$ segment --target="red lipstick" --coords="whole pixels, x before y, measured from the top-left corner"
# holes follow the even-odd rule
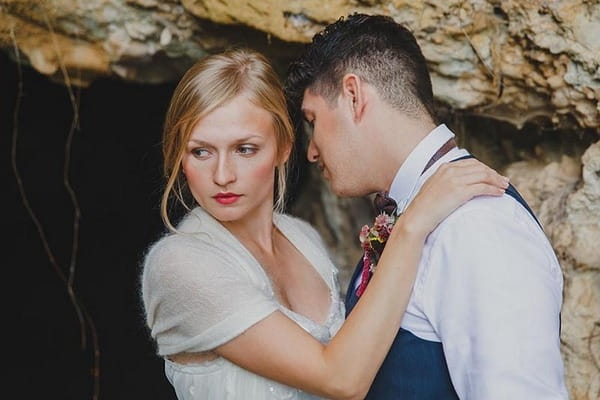
[[[233,193],[220,193],[212,197],[220,204],[227,205],[229,205],[235,203],[241,196],[241,195]]]

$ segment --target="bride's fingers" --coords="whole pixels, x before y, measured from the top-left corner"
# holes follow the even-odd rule
[[[509,184],[508,179],[489,167],[477,160],[467,159],[454,162],[442,164],[423,185],[412,202],[405,211],[405,216],[413,227],[417,227],[428,234],[436,225],[462,204],[475,197],[484,195],[497,196],[503,195]]]
[[[447,170],[454,171],[458,173],[461,171],[470,170],[474,170],[489,171],[494,173],[498,173],[494,169],[488,166],[477,159],[471,158],[472,159],[467,159],[450,162],[445,163],[441,166]]]
[[[455,162],[450,162],[446,164],[446,168],[451,171],[455,173],[459,174],[478,171],[482,172],[486,172],[494,175],[496,174],[500,175],[494,169],[481,162],[477,160],[470,159],[468,160],[462,160]],[[465,161],[465,163],[458,164],[463,161]]]
[[[505,193],[505,189],[497,186],[484,183],[473,184],[468,186],[465,191],[466,200],[469,200],[475,197],[484,195],[493,196],[500,196]]]
[[[458,160],[454,161],[448,162],[445,163],[449,166],[454,166],[457,168],[464,168],[476,166],[487,166],[476,158],[469,158],[467,159]]]
[[[414,199],[404,212],[408,225],[427,234],[441,221],[461,205],[475,197],[484,195],[495,196],[501,196],[508,185],[508,181],[494,170],[481,164],[471,163],[471,168],[467,168],[444,165],[429,178],[421,188]]]
[[[443,163],[438,169],[439,170],[448,169],[452,170],[453,169],[470,168],[474,166],[483,165],[479,160],[472,158],[468,158],[470,159],[465,159],[448,162]]]
[[[506,189],[509,185],[509,179],[490,169],[487,170],[483,169],[476,169],[474,170],[466,170],[462,173],[454,177],[454,184],[461,185],[469,185],[477,183],[483,183],[494,186],[499,188]]]
[[[471,159],[461,160],[451,163],[447,163],[440,166],[440,170],[434,174],[433,178],[437,178],[441,181],[453,185],[469,184],[477,182],[483,182],[495,185],[504,188],[508,186],[508,178],[503,176],[493,169],[478,161]],[[457,164],[463,161],[466,163]]]

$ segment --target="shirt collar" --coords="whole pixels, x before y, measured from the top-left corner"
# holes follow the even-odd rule
[[[442,145],[455,136],[453,132],[444,124],[440,124],[421,140],[409,155],[397,172],[393,180],[388,194],[396,201],[400,212],[404,210],[413,194],[414,190],[423,170],[431,158]]]

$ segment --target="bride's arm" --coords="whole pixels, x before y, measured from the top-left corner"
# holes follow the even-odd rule
[[[252,372],[330,399],[362,399],[366,394],[396,335],[410,296],[425,238],[438,223],[464,202],[477,195],[501,195],[508,182],[494,171],[475,160],[464,160],[442,166],[428,181],[408,208],[398,219],[368,287],[341,328],[328,345],[323,345],[282,313],[276,312],[259,322],[237,337],[215,349],[217,354]]]

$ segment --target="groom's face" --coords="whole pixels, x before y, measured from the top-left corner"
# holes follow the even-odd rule
[[[309,161],[317,164],[323,176],[329,183],[334,194],[341,196],[360,196],[365,194],[361,184],[363,174],[365,170],[361,165],[360,159],[362,144],[352,121],[352,115],[348,112],[343,96],[338,97],[334,104],[307,89],[304,94],[302,105],[302,110],[306,121],[311,128],[312,132],[308,132],[309,140],[307,155]]]

